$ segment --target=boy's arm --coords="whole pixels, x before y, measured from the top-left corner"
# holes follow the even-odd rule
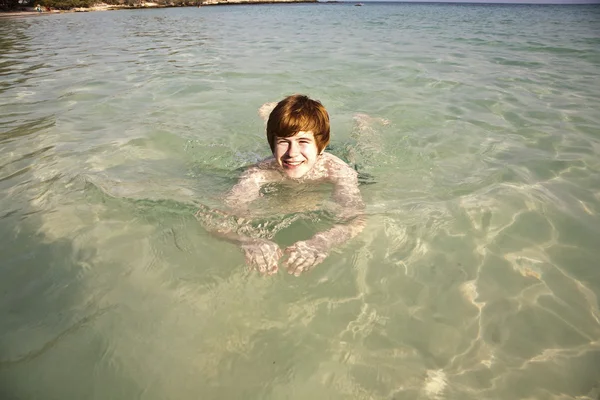
[[[338,217],[346,222],[335,224],[332,228],[314,235],[310,240],[300,241],[287,248],[285,252],[289,254],[287,262],[288,272],[297,276],[304,272],[312,269],[326,258],[331,249],[344,243],[356,236],[362,231],[365,225],[364,206],[358,185],[357,173],[346,166],[334,179],[335,187],[333,197],[339,207]]]
[[[196,213],[196,217],[208,231],[215,235],[232,243],[239,245],[243,252],[247,265],[251,268],[263,274],[275,274],[278,270],[278,263],[283,253],[277,244],[266,239],[254,238],[238,233],[236,228],[240,228],[230,224],[219,222],[215,224],[210,215],[215,212],[207,213],[201,209]],[[233,218],[230,216],[223,213],[225,218]]]
[[[196,217],[209,232],[228,241],[239,245],[244,253],[246,262],[250,267],[262,273],[273,274],[278,271],[278,262],[282,255],[282,251],[276,243],[265,239],[254,238],[238,233],[245,220],[220,210],[202,207],[196,212]],[[255,168],[251,168],[242,175],[239,181],[230,191],[225,199],[225,204],[231,208],[237,214],[244,210],[248,204],[260,196],[260,189],[262,182],[261,171]]]
[[[239,179],[237,184],[230,189],[224,200],[225,205],[236,212],[245,210],[248,204],[260,197],[260,189],[265,180],[263,171],[256,167],[251,167],[242,174]]]
[[[271,113],[276,106],[278,104],[275,102],[269,102],[264,104],[259,108],[258,113],[261,118],[265,122],[267,122]]]

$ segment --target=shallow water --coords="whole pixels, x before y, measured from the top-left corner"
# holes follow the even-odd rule
[[[2,399],[225,399],[248,398],[275,399],[597,399],[600,394],[600,112],[600,8],[596,6],[509,6],[370,4],[362,6],[323,4],[166,9],[55,15],[29,19],[0,19],[0,393]],[[208,234],[192,215],[200,207],[216,207],[244,166],[268,155],[263,123],[255,113],[260,105],[299,91],[321,100],[332,116],[332,152],[355,164],[361,174],[368,218],[364,232],[310,273],[294,279],[283,272],[267,279],[247,272],[239,249]],[[281,209],[264,226],[283,247],[331,223],[328,212],[298,205],[299,212]],[[362,131],[353,117],[359,112],[373,118]]]

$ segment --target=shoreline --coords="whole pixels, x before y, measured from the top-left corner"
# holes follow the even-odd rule
[[[91,7],[78,7],[65,10],[55,10],[38,12],[32,7],[25,10],[17,11],[0,11],[0,19],[7,18],[34,17],[66,13],[85,12],[107,11],[128,10],[144,9],[167,8],[179,8],[188,7],[197,8],[217,6],[232,5],[265,4],[287,4],[310,3],[318,3],[318,0],[209,0],[198,5],[162,5],[157,3],[145,2],[138,5],[131,6],[125,5],[110,5],[102,3],[97,4]]]

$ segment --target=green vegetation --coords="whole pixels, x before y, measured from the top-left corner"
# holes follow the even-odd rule
[[[24,10],[27,8],[34,7],[39,4],[43,7],[48,7],[52,9],[65,10],[76,8],[83,8],[90,7],[96,4],[101,3],[118,6],[135,7],[142,7],[143,0],[54,0],[0,0],[0,10],[6,11],[15,10]],[[195,6],[202,4],[203,0],[147,0],[162,6],[168,7],[187,6]]]
[[[48,7],[54,9],[65,10],[78,7],[89,7],[95,4],[97,2],[94,0],[40,0],[35,3],[39,4],[44,7]]]
[[[207,0],[0,0],[0,11],[13,11],[26,10],[39,5],[43,8],[48,8],[56,10],[67,10],[75,8],[86,8],[101,4],[106,4],[110,6],[115,6],[115,8],[125,8],[129,7],[134,8],[143,8],[143,2],[151,2],[163,7],[200,6]],[[295,0],[308,2],[312,1],[316,2],[318,0]],[[261,0],[264,1],[273,1],[271,0]]]
[[[6,11],[9,10],[18,10],[23,9],[30,6],[28,1],[23,2],[18,0],[0,0],[0,10]]]

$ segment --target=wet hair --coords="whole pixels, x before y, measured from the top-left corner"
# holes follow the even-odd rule
[[[312,131],[314,135],[316,145],[320,154],[328,144],[330,139],[330,127],[329,116],[325,108],[319,101],[311,99],[304,95],[296,94],[287,97],[279,102],[270,114],[267,124],[266,132],[268,141],[273,154],[275,150],[276,137],[290,137],[295,135],[301,131]]]

